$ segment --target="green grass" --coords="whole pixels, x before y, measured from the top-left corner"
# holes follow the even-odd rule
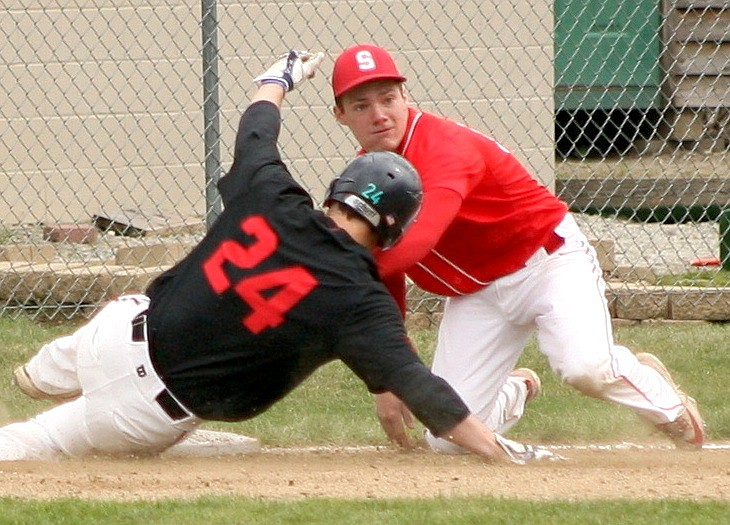
[[[258,437],[265,446],[345,445],[375,445],[384,443],[384,436],[374,414],[372,397],[360,380],[341,363],[335,361],[322,368],[285,399],[257,418],[242,423],[207,423],[208,428],[238,432]],[[730,440],[730,405],[727,401],[730,324],[694,323],[657,323],[619,327],[616,331],[616,341],[637,352],[648,351],[657,354],[672,371],[676,381],[699,401],[708,425],[708,439],[713,440]],[[512,431],[511,436],[535,443],[569,443],[573,442],[639,440],[649,436],[649,428],[637,424],[637,418],[625,408],[583,396],[561,383],[550,370],[544,357],[531,341],[519,364],[533,368],[541,375],[544,393],[531,404],[525,417]],[[0,355],[0,377],[9,377],[14,366],[26,360],[46,341],[72,331],[73,325],[38,323],[22,318],[15,320],[0,317],[0,333],[4,348]],[[29,416],[46,406],[45,402],[29,400],[7,381],[0,381],[0,414],[0,420],[16,419]],[[421,330],[413,333],[412,337],[424,360],[430,362],[435,342],[434,330]],[[417,426],[412,432],[414,438],[421,438],[422,427]]]
[[[131,503],[61,499],[54,502],[0,498],[0,524],[45,524],[136,523],[181,525],[202,523],[291,524],[485,524],[537,523],[542,524],[713,524],[726,522],[730,512],[730,502],[703,502],[676,500],[643,502],[635,501],[531,502],[494,498],[441,498],[418,500],[348,500],[310,499],[302,501],[275,501],[228,497],[208,497],[181,501]],[[301,387],[262,416],[247,422],[232,424],[208,424],[209,428],[236,431],[259,438],[265,446],[338,445],[384,444],[385,439],[374,415],[372,398],[357,378],[341,364],[333,363],[321,369]],[[636,351],[650,351],[662,357],[680,384],[699,400],[707,421],[709,440],[726,441],[730,438],[730,405],[727,401],[730,324],[692,323],[659,323],[617,328],[616,340]],[[544,395],[535,400],[510,436],[533,443],[608,442],[645,439],[649,433],[626,408],[587,398],[560,384],[532,342],[519,363],[537,370],[543,378]],[[0,376],[8,378],[14,366],[30,357],[43,342],[73,330],[74,325],[40,324],[24,318],[13,320],[0,317],[0,337],[4,348],[0,355]],[[27,417],[48,404],[26,399],[7,381],[0,381],[0,398],[6,405],[5,420]],[[411,334],[425,361],[430,361],[434,344],[434,331],[422,330]],[[420,435],[421,428],[414,430],[414,437]]]
[[[3,245],[8,243],[11,237],[11,233],[7,228],[0,226],[0,245]]]
[[[254,500],[222,497],[191,500],[142,503],[118,503],[81,501],[66,499],[49,502],[0,499],[0,523],[18,525],[99,524],[167,524],[171,525],[220,524],[272,525],[276,524],[369,525],[438,525],[483,524],[503,525],[533,523],[541,525],[599,524],[644,525],[682,524],[687,525],[722,523],[730,509],[730,504],[719,502],[690,502],[675,500],[648,502],[583,502],[579,503],[510,501],[493,498],[438,498],[426,500],[356,501],[321,499],[289,502]]]
[[[664,286],[692,286],[715,287],[730,287],[730,271],[720,270],[698,270],[675,275],[671,275],[661,276],[658,280],[657,284]]]
[[[12,371],[17,364],[25,362],[31,356],[46,342],[54,338],[71,332],[78,323],[53,324],[49,323],[38,323],[26,318],[13,319],[0,315],[0,378],[8,378],[0,381],[0,422],[28,416],[49,405],[45,402],[33,401],[22,394],[11,383],[10,379]]]
[[[333,363],[319,371],[301,388],[258,418],[227,428],[242,428],[245,433],[259,437],[263,443],[276,445],[329,444],[383,444],[383,434],[374,416],[372,399],[357,378],[339,363]],[[690,323],[675,323],[621,327],[616,330],[616,341],[636,351],[649,351],[659,356],[671,370],[676,381],[691,395],[698,399],[708,424],[708,438],[717,440],[730,439],[730,405],[727,400],[730,324]],[[519,364],[535,369],[542,377],[544,394],[532,402],[525,417],[513,430],[510,436],[536,443],[570,443],[593,441],[610,442],[645,439],[650,436],[650,429],[637,423],[637,417],[628,409],[581,395],[571,388],[561,384],[549,368],[546,360],[531,342]],[[425,361],[430,362],[435,342],[434,332],[429,329],[411,334]],[[421,436],[422,428],[418,427],[412,432],[414,438]]]

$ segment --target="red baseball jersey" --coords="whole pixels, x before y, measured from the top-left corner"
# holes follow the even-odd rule
[[[394,294],[393,279],[404,272],[422,289],[442,295],[451,296],[471,293],[487,285],[495,279],[510,274],[523,267],[528,258],[548,242],[554,229],[567,213],[567,206],[527,171],[513,154],[491,138],[456,122],[409,107],[409,120],[405,137],[398,151],[416,167],[422,179],[425,197],[422,208],[415,223],[392,249],[378,254],[379,269]]]

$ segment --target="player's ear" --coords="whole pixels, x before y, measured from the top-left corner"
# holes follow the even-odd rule
[[[333,111],[334,116],[338,123],[342,125],[347,125],[343,122],[344,116],[344,110],[343,110],[341,105],[337,104],[335,104],[332,109]]]

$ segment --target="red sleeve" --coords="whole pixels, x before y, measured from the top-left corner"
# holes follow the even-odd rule
[[[397,303],[402,315],[404,318],[407,310],[406,297],[405,275],[402,273],[398,273],[382,279],[383,282]]]
[[[408,269],[424,258],[435,246],[460,209],[462,198],[456,191],[442,188],[434,188],[424,194],[422,207],[416,220],[411,226],[402,239],[389,250],[379,252],[376,257],[380,274],[384,281],[392,276],[405,273]]]

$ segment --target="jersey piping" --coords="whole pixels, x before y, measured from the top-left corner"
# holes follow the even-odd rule
[[[423,262],[418,262],[416,266],[420,268],[441,284],[451,290],[457,295],[464,295],[472,292],[474,287],[481,288],[488,285],[493,281],[481,281],[461,268],[457,265],[434,249],[428,252],[433,255],[436,259],[430,257],[428,265]],[[454,287],[452,283],[439,276],[447,272],[457,273],[470,281],[472,285],[469,290],[461,290]],[[444,262],[440,269],[435,268],[438,261]]]

